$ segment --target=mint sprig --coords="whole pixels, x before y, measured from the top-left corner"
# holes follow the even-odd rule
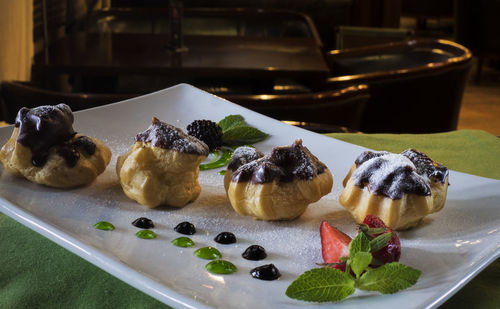
[[[383,294],[390,294],[410,287],[416,283],[421,274],[421,271],[397,262],[393,262],[391,263],[385,264],[377,268],[367,270],[359,279],[357,282],[357,287],[363,290],[372,291],[377,291]]]
[[[300,300],[315,302],[323,302],[340,301],[355,292],[355,281],[351,276],[339,270],[331,268],[318,268],[307,271],[296,279],[286,290],[286,294],[288,297]]]
[[[251,144],[256,143],[263,140],[269,136],[268,134],[263,132],[256,128],[252,127],[245,123],[244,118],[240,115],[229,115],[217,123],[222,129],[223,134],[222,137],[222,144],[229,146],[239,146]]]
[[[327,267],[313,269],[304,273],[300,276],[287,288],[286,293],[287,296],[295,299],[314,302],[337,302],[347,297],[353,293],[356,287],[362,290],[373,291],[377,291],[383,294],[390,294],[410,287],[416,283],[421,274],[421,271],[397,262],[388,263],[376,268],[371,268],[373,257],[371,252],[375,252],[386,246],[392,237],[392,232],[382,234],[370,240],[362,230],[349,244],[349,257],[344,257],[340,260],[345,261],[345,272],[330,267],[337,265],[342,263],[337,263],[319,264]],[[354,273],[355,278],[350,274]]]

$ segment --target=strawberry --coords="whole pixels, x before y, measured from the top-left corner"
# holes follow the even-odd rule
[[[323,221],[320,228],[320,232],[322,249],[322,255],[325,263],[341,263],[340,257],[347,257],[349,254],[349,250],[348,246],[352,239],[349,236],[332,226],[327,222]],[[346,269],[345,268],[345,264],[338,264],[332,267],[342,270]]]
[[[386,233],[388,232],[392,232],[392,236],[388,244],[383,248],[377,251],[372,253],[373,258],[383,264],[398,261],[401,255],[401,246],[399,238],[396,233],[396,232],[386,226],[384,222],[381,219],[374,215],[369,214],[364,218],[363,224],[365,224],[370,228],[382,228],[386,229]],[[376,234],[374,235],[366,235],[373,238],[381,234]]]

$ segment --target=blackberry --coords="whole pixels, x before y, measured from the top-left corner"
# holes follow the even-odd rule
[[[187,126],[187,132],[188,134],[197,138],[205,143],[209,148],[211,152],[222,145],[222,128],[216,123],[209,120],[196,120]]]

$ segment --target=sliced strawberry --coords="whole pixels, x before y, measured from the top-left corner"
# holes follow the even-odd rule
[[[340,257],[345,257],[349,255],[349,250],[348,246],[352,239],[347,235],[337,229],[333,227],[327,222],[323,221],[321,225],[320,230],[322,249],[322,255],[325,263],[337,263],[341,262]],[[340,269],[343,267],[334,267]]]
[[[387,232],[392,232],[392,236],[388,244],[383,248],[377,251],[372,253],[373,258],[384,264],[396,261],[399,261],[401,254],[401,246],[399,238],[394,230],[388,228],[382,220],[378,216],[368,214],[365,218],[363,222],[365,224],[370,228],[385,228]],[[375,237],[381,234],[376,234]]]

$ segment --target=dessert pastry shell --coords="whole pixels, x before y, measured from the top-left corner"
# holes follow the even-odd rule
[[[225,185],[227,188],[227,195],[234,210],[239,214],[245,216],[251,216],[256,219],[265,220],[290,220],[298,217],[303,214],[309,204],[316,202],[323,196],[330,192],[333,184],[333,178],[329,169],[325,169],[321,174],[317,175],[312,180],[305,180],[295,179],[290,182],[281,182],[276,179],[271,182],[265,183],[254,183],[250,181],[244,182],[235,182],[231,181],[231,174],[229,170],[225,176]]]
[[[32,162],[32,151],[27,147],[17,142],[19,131],[19,127],[14,127],[12,135],[0,151],[0,160],[3,164],[6,170],[15,175],[21,176],[35,183],[58,188],[70,188],[91,183],[97,176],[103,172],[110,161],[111,157],[111,150],[101,141],[92,137],[88,137],[96,146],[94,154],[88,155],[82,152],[75,166],[69,167],[63,158],[57,154],[57,145],[50,148],[47,162],[41,167],[34,166]],[[77,139],[80,135],[76,134],[72,139]]]
[[[351,177],[356,169],[356,165],[354,163],[343,182],[344,188],[340,195],[339,200],[340,204],[350,212],[358,224],[362,223],[367,214],[377,215],[389,227],[396,230],[401,230],[410,228],[419,224],[426,215],[442,210],[446,199],[448,183],[448,176],[443,183],[431,179],[430,185],[431,189],[431,196],[423,196],[415,194],[404,194],[401,199],[392,199],[383,195],[372,194],[367,186],[360,188]]]
[[[153,208],[162,205],[166,205],[176,207],[182,207],[195,200],[199,196],[201,189],[198,181],[199,171],[199,164],[207,157],[203,155],[183,153],[178,151],[155,147],[148,143],[137,140],[131,147],[127,153],[118,157],[117,161],[116,170],[122,187],[124,192],[128,197],[149,208]]]

